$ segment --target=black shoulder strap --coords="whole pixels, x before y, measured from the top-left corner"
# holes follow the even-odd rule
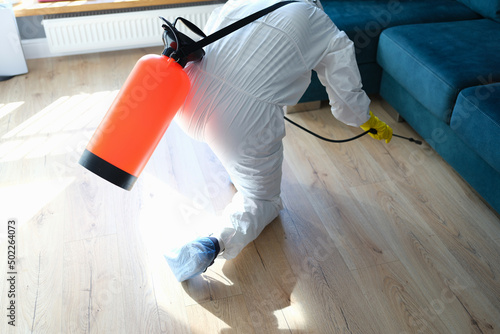
[[[224,37],[248,24],[269,13],[283,6],[298,1],[282,1],[263,9],[240,20],[212,34],[197,42],[195,42],[177,50],[175,56],[179,59],[183,58],[192,53]]]

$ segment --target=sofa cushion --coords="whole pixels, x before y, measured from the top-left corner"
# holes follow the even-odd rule
[[[480,85],[486,82],[500,82],[500,39],[491,37],[500,35],[500,23],[486,19],[451,22],[400,26],[387,29],[381,34],[378,52],[378,61],[382,68],[387,72],[417,100],[438,118],[444,122],[449,123],[452,110],[459,92],[465,88]]]
[[[460,92],[451,118],[450,127],[456,132],[458,136],[474,150],[498,172],[500,173],[500,149],[498,145],[500,141],[500,83],[471,87]]]
[[[322,4],[325,11],[340,30],[344,30],[356,46],[357,60],[359,64],[376,62],[376,52],[379,36],[384,28],[406,24],[453,21],[481,18],[480,16],[464,5],[454,0],[330,0],[323,0]]]
[[[464,4],[473,10],[485,17],[500,21],[500,0],[456,0],[459,2]]]

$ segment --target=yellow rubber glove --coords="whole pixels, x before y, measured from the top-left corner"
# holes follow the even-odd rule
[[[364,131],[371,130],[369,129],[374,129],[378,132],[375,134],[369,133],[371,137],[380,140],[385,140],[388,144],[392,138],[393,132],[392,128],[385,123],[379,120],[378,117],[374,116],[370,110],[370,118],[367,122],[360,126]]]

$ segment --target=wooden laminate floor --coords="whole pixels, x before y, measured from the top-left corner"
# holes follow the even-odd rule
[[[234,261],[218,260],[204,275],[180,285],[176,282],[162,256],[164,249],[210,230],[210,221],[221,212],[235,193],[223,168],[205,144],[191,140],[173,123],[132,191],[124,191],[95,176],[76,164],[85,146],[138,57],[146,53],[159,53],[157,49],[135,50],[28,61],[29,73],[0,84],[0,329],[0,333],[195,333],[354,333],[500,333],[500,219],[452,169],[426,144],[420,146],[395,138],[387,145],[367,137],[348,144],[327,144],[287,124],[282,194],[285,209]],[[344,138],[360,132],[336,121],[326,107],[312,112],[293,114],[291,118],[326,136]],[[392,121],[377,98],[373,98],[372,111],[392,125],[396,134],[418,137],[407,124]],[[7,246],[15,240],[15,259]],[[7,229],[9,220],[15,220],[15,231]],[[16,267],[8,268],[9,254]],[[8,324],[14,314],[15,327]]]

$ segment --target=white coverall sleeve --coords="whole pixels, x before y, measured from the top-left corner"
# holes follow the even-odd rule
[[[328,38],[328,44],[322,55],[313,69],[317,72],[319,80],[326,88],[329,97],[332,113],[338,120],[348,125],[355,126],[359,126],[369,120],[369,108],[370,100],[363,90],[359,70],[356,62],[353,42],[330,21],[331,26],[329,30],[322,38]]]

